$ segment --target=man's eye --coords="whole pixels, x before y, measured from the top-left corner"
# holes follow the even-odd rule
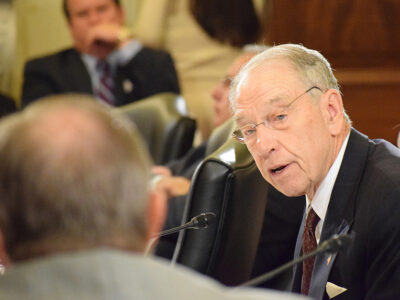
[[[249,136],[253,135],[256,131],[256,129],[252,127],[248,127],[250,128],[246,128],[242,130],[244,136]]]
[[[76,16],[79,18],[84,18],[88,16],[88,11],[80,11],[76,13]]]
[[[103,5],[97,8],[98,13],[99,12],[104,12],[108,10],[108,6],[107,5]]]
[[[287,118],[287,114],[280,114],[275,117],[275,121],[282,121],[286,119]]]

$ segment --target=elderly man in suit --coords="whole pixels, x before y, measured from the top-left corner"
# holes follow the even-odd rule
[[[67,49],[51,55],[29,61],[25,67],[22,100],[24,106],[37,99],[49,95],[70,92],[92,94],[112,106],[119,106],[162,92],[180,92],[177,76],[172,60],[169,54],[163,51],[143,47],[140,42],[132,38],[130,32],[124,25],[124,11],[118,0],[63,0],[63,7],[64,11],[74,44],[73,48]]]
[[[0,123],[0,247],[2,238],[12,263],[0,278],[0,290],[2,299],[171,299],[260,299],[299,299],[298,296],[275,292],[261,291],[231,290],[181,267],[172,268],[163,261],[141,255],[151,237],[157,234],[161,227],[165,213],[165,196],[160,190],[149,191],[150,160],[143,144],[129,122],[114,117],[107,108],[82,95],[63,95],[36,102],[21,112],[5,118]]]
[[[353,239],[343,253],[323,253],[295,268],[291,290],[309,295],[316,299],[398,299],[400,291],[400,150],[384,140],[372,140],[354,129],[344,109],[340,90],[327,60],[319,53],[299,45],[287,44],[273,47],[253,58],[234,80],[230,95],[238,128],[233,135],[240,141],[246,144],[264,178],[286,196],[306,196],[307,204],[297,241],[295,256],[308,253],[321,243],[335,234],[349,234]]]

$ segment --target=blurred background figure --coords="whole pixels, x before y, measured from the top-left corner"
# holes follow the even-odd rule
[[[121,6],[119,0],[63,0],[63,9],[73,42],[73,47],[59,52],[29,61],[25,66],[22,96],[22,104],[25,105],[41,97],[49,95],[70,92],[93,94],[100,100],[112,106],[120,106],[162,92],[180,92],[178,81],[172,60],[168,53],[144,47],[132,37],[131,31],[125,26],[125,12]]]
[[[23,73],[25,65],[28,60],[46,55],[71,47],[73,41],[67,26],[63,9],[62,0],[4,0],[11,8],[7,15],[9,18],[14,15],[15,23],[6,30],[9,32],[15,32],[15,41],[9,45],[13,51],[14,62],[10,62],[12,65],[12,82],[9,93],[17,102],[19,107],[22,89]],[[119,0],[125,11],[126,26],[131,27],[136,15],[139,0]],[[9,62],[13,56],[7,56]]]
[[[11,0],[7,1],[0,1],[0,51],[0,117],[15,110],[16,106],[12,94],[12,79],[14,64],[15,52],[15,39],[16,35],[15,24],[15,16],[11,1]]]
[[[144,44],[165,49],[170,52],[174,59],[181,85],[182,93],[188,104],[189,109],[197,121],[203,141],[207,139],[213,128],[213,116],[211,92],[234,59],[240,55],[240,48],[246,44],[259,41],[263,35],[267,18],[267,1],[261,0],[160,0],[144,0],[135,27],[135,34]]]
[[[254,56],[268,48],[269,47],[258,45],[247,45],[243,50],[241,55],[234,60],[227,70],[225,74],[216,85],[212,91],[213,105],[213,128],[216,128],[230,119],[232,115],[232,111],[228,97],[230,84],[233,79],[239,72],[244,65]],[[180,159],[172,161],[165,166],[156,166],[152,168],[153,173],[163,176],[161,183],[168,190],[184,191],[185,187],[189,192],[189,186],[180,176],[187,178],[187,182],[191,179],[198,165],[202,162],[205,157],[208,144],[208,139],[199,145],[192,148],[185,156]],[[164,230],[172,228],[180,225],[183,216],[183,212],[187,199],[187,195],[171,198],[168,202],[167,218],[164,226]],[[156,254],[165,258],[171,259],[177,240],[178,234],[161,237],[156,249]]]

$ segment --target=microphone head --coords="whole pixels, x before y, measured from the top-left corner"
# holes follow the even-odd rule
[[[192,224],[191,228],[198,229],[202,228],[206,228],[214,222],[216,218],[216,214],[215,214],[211,212],[205,212],[207,213],[202,213],[199,215],[192,218],[190,222]]]
[[[350,235],[344,234],[340,235],[336,234],[334,234],[330,239],[325,241],[324,244],[326,243],[325,248],[326,246],[325,251],[333,253],[338,251],[343,252],[349,245],[352,239]]]

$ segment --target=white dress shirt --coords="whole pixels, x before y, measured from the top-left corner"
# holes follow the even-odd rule
[[[343,158],[350,134],[348,134],[344,141],[340,150],[333,164],[329,170],[326,176],[320,185],[317,189],[312,202],[306,195],[307,207],[307,215],[311,208],[312,208],[318,216],[320,220],[316,227],[315,232],[317,243],[319,243],[323,225],[325,218],[331,195]]]

